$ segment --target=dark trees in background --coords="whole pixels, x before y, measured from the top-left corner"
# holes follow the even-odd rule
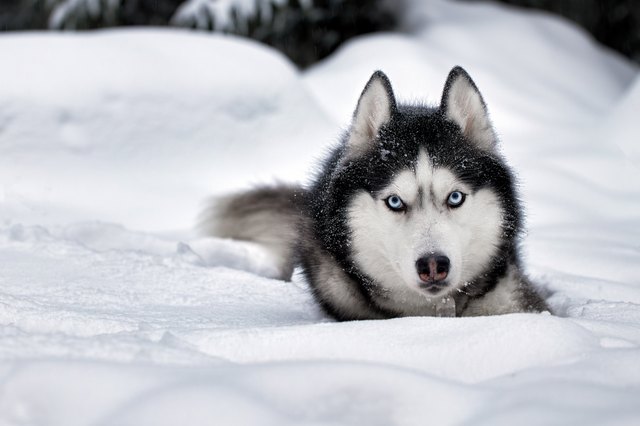
[[[341,0],[319,0],[309,1],[310,6],[302,6],[298,0],[290,0],[280,5],[270,4],[270,11],[266,13],[258,11],[257,15],[246,17],[241,16],[236,12],[232,12],[232,24],[227,31],[231,33],[245,35],[274,47],[281,51],[302,68],[309,66],[332,53],[342,42],[359,35],[379,31],[389,31],[397,27],[396,16],[378,0],[361,0],[357,1]]]
[[[357,35],[378,31],[397,29],[402,14],[398,6],[404,0],[256,0],[253,8],[234,7],[224,10],[219,7],[222,3],[215,0],[0,0],[0,31],[39,29],[57,29],[78,30],[120,26],[171,25],[247,36],[275,47],[301,67],[305,67],[327,56],[346,40]],[[581,25],[599,41],[640,63],[640,0],[497,0],[513,5],[544,10],[561,15]],[[223,12],[226,16],[215,16]],[[225,0],[227,4],[235,0]]]
[[[119,26],[150,25],[160,26],[169,25],[241,35],[266,43],[283,52],[302,68],[306,67],[329,55],[344,41],[357,35],[377,31],[393,30],[397,24],[396,16],[387,5],[391,4],[395,6],[394,1],[376,0],[257,0],[249,13],[240,6],[221,11],[215,0],[0,0],[0,30],[47,29],[80,30]],[[215,12],[227,14],[223,17],[214,16]],[[198,7],[182,7],[191,5]]]
[[[184,0],[0,0],[0,30],[57,29],[68,29],[79,30],[121,26],[164,26],[168,25],[177,8]]]

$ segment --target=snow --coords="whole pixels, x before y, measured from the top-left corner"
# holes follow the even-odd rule
[[[31,34],[0,39],[3,57],[12,57],[11,67],[3,67],[1,97],[2,155],[0,169],[5,203],[0,214],[0,220],[42,224],[98,220],[119,223],[138,230],[190,229],[203,200],[214,192],[274,178],[291,179],[302,175],[312,167],[317,149],[335,136],[335,129],[304,89],[293,66],[282,57],[259,45],[237,38],[198,35],[185,31],[139,31],[90,33],[84,36]],[[248,139],[251,144],[251,155],[245,162],[247,168],[224,167],[228,162],[219,160],[245,157]],[[300,134],[306,134],[301,144]]]
[[[349,424],[637,424],[640,420],[640,167],[637,144],[640,77],[637,67],[592,42],[582,31],[552,16],[490,4],[431,1],[414,3],[404,33],[373,34],[355,39],[319,65],[300,74],[283,56],[266,47],[238,38],[172,30],[119,30],[76,34],[36,33],[0,36],[0,256],[0,425]],[[417,318],[337,323],[323,316],[300,277],[291,282],[273,280],[273,260],[256,245],[201,237],[191,229],[207,197],[267,181],[307,180],[316,162],[347,124],[361,89],[375,69],[384,69],[401,99],[438,101],[448,70],[455,64],[465,66],[483,93],[502,142],[502,151],[518,173],[529,229],[524,243],[527,270],[547,290],[554,314],[467,318]]]

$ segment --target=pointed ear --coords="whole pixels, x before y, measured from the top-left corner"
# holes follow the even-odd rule
[[[363,153],[373,146],[373,142],[378,134],[380,129],[384,124],[388,123],[396,108],[396,103],[390,82],[386,75],[380,71],[376,71],[372,76],[363,91],[359,99],[354,115],[347,143],[347,156],[352,157]]]
[[[496,150],[497,138],[490,121],[485,103],[479,91],[471,78],[463,68],[456,66],[450,72],[446,82],[440,107],[446,118],[458,125],[466,138],[480,149],[491,151]]]

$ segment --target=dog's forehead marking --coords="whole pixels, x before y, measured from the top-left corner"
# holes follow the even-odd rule
[[[421,150],[418,156],[417,161],[415,167],[415,176],[419,186],[423,192],[426,192],[428,183],[432,182],[434,170],[433,165],[428,156],[425,150]]]
[[[441,167],[435,167],[429,157],[425,150],[421,150],[418,157],[415,167],[415,181],[416,179],[418,201],[420,206],[429,201],[433,203],[437,203],[438,198],[445,197],[452,188],[456,185],[458,181],[455,175],[451,170]]]
[[[415,177],[418,189],[418,204],[421,208],[424,206],[428,199],[434,199],[433,189],[434,167],[425,150],[420,150],[415,167]]]
[[[417,205],[420,209],[430,202],[436,204],[451,191],[454,186],[458,186],[456,177],[450,169],[439,167],[435,167],[429,157],[425,150],[421,150],[414,166],[403,170],[396,175],[383,195],[388,196],[394,194],[398,195],[405,201],[411,205]]]

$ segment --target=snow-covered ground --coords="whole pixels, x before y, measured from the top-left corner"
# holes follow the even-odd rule
[[[638,424],[640,420],[640,147],[640,78],[637,67],[592,42],[581,30],[550,16],[485,4],[418,2],[409,13],[405,32],[360,37],[308,72],[300,73],[280,54],[244,39],[180,31],[136,30],[73,34],[0,35],[0,425],[89,425],[264,424],[268,425],[581,424]],[[534,279],[549,290],[555,314],[467,318],[421,318],[335,323],[321,314],[301,279],[291,283],[269,279],[271,260],[250,244],[202,238],[191,230],[207,197],[264,181],[306,179],[317,160],[347,124],[358,95],[373,70],[384,69],[401,99],[438,101],[448,70],[458,63],[470,72],[486,98],[507,159],[517,169],[528,214],[527,267]]]

